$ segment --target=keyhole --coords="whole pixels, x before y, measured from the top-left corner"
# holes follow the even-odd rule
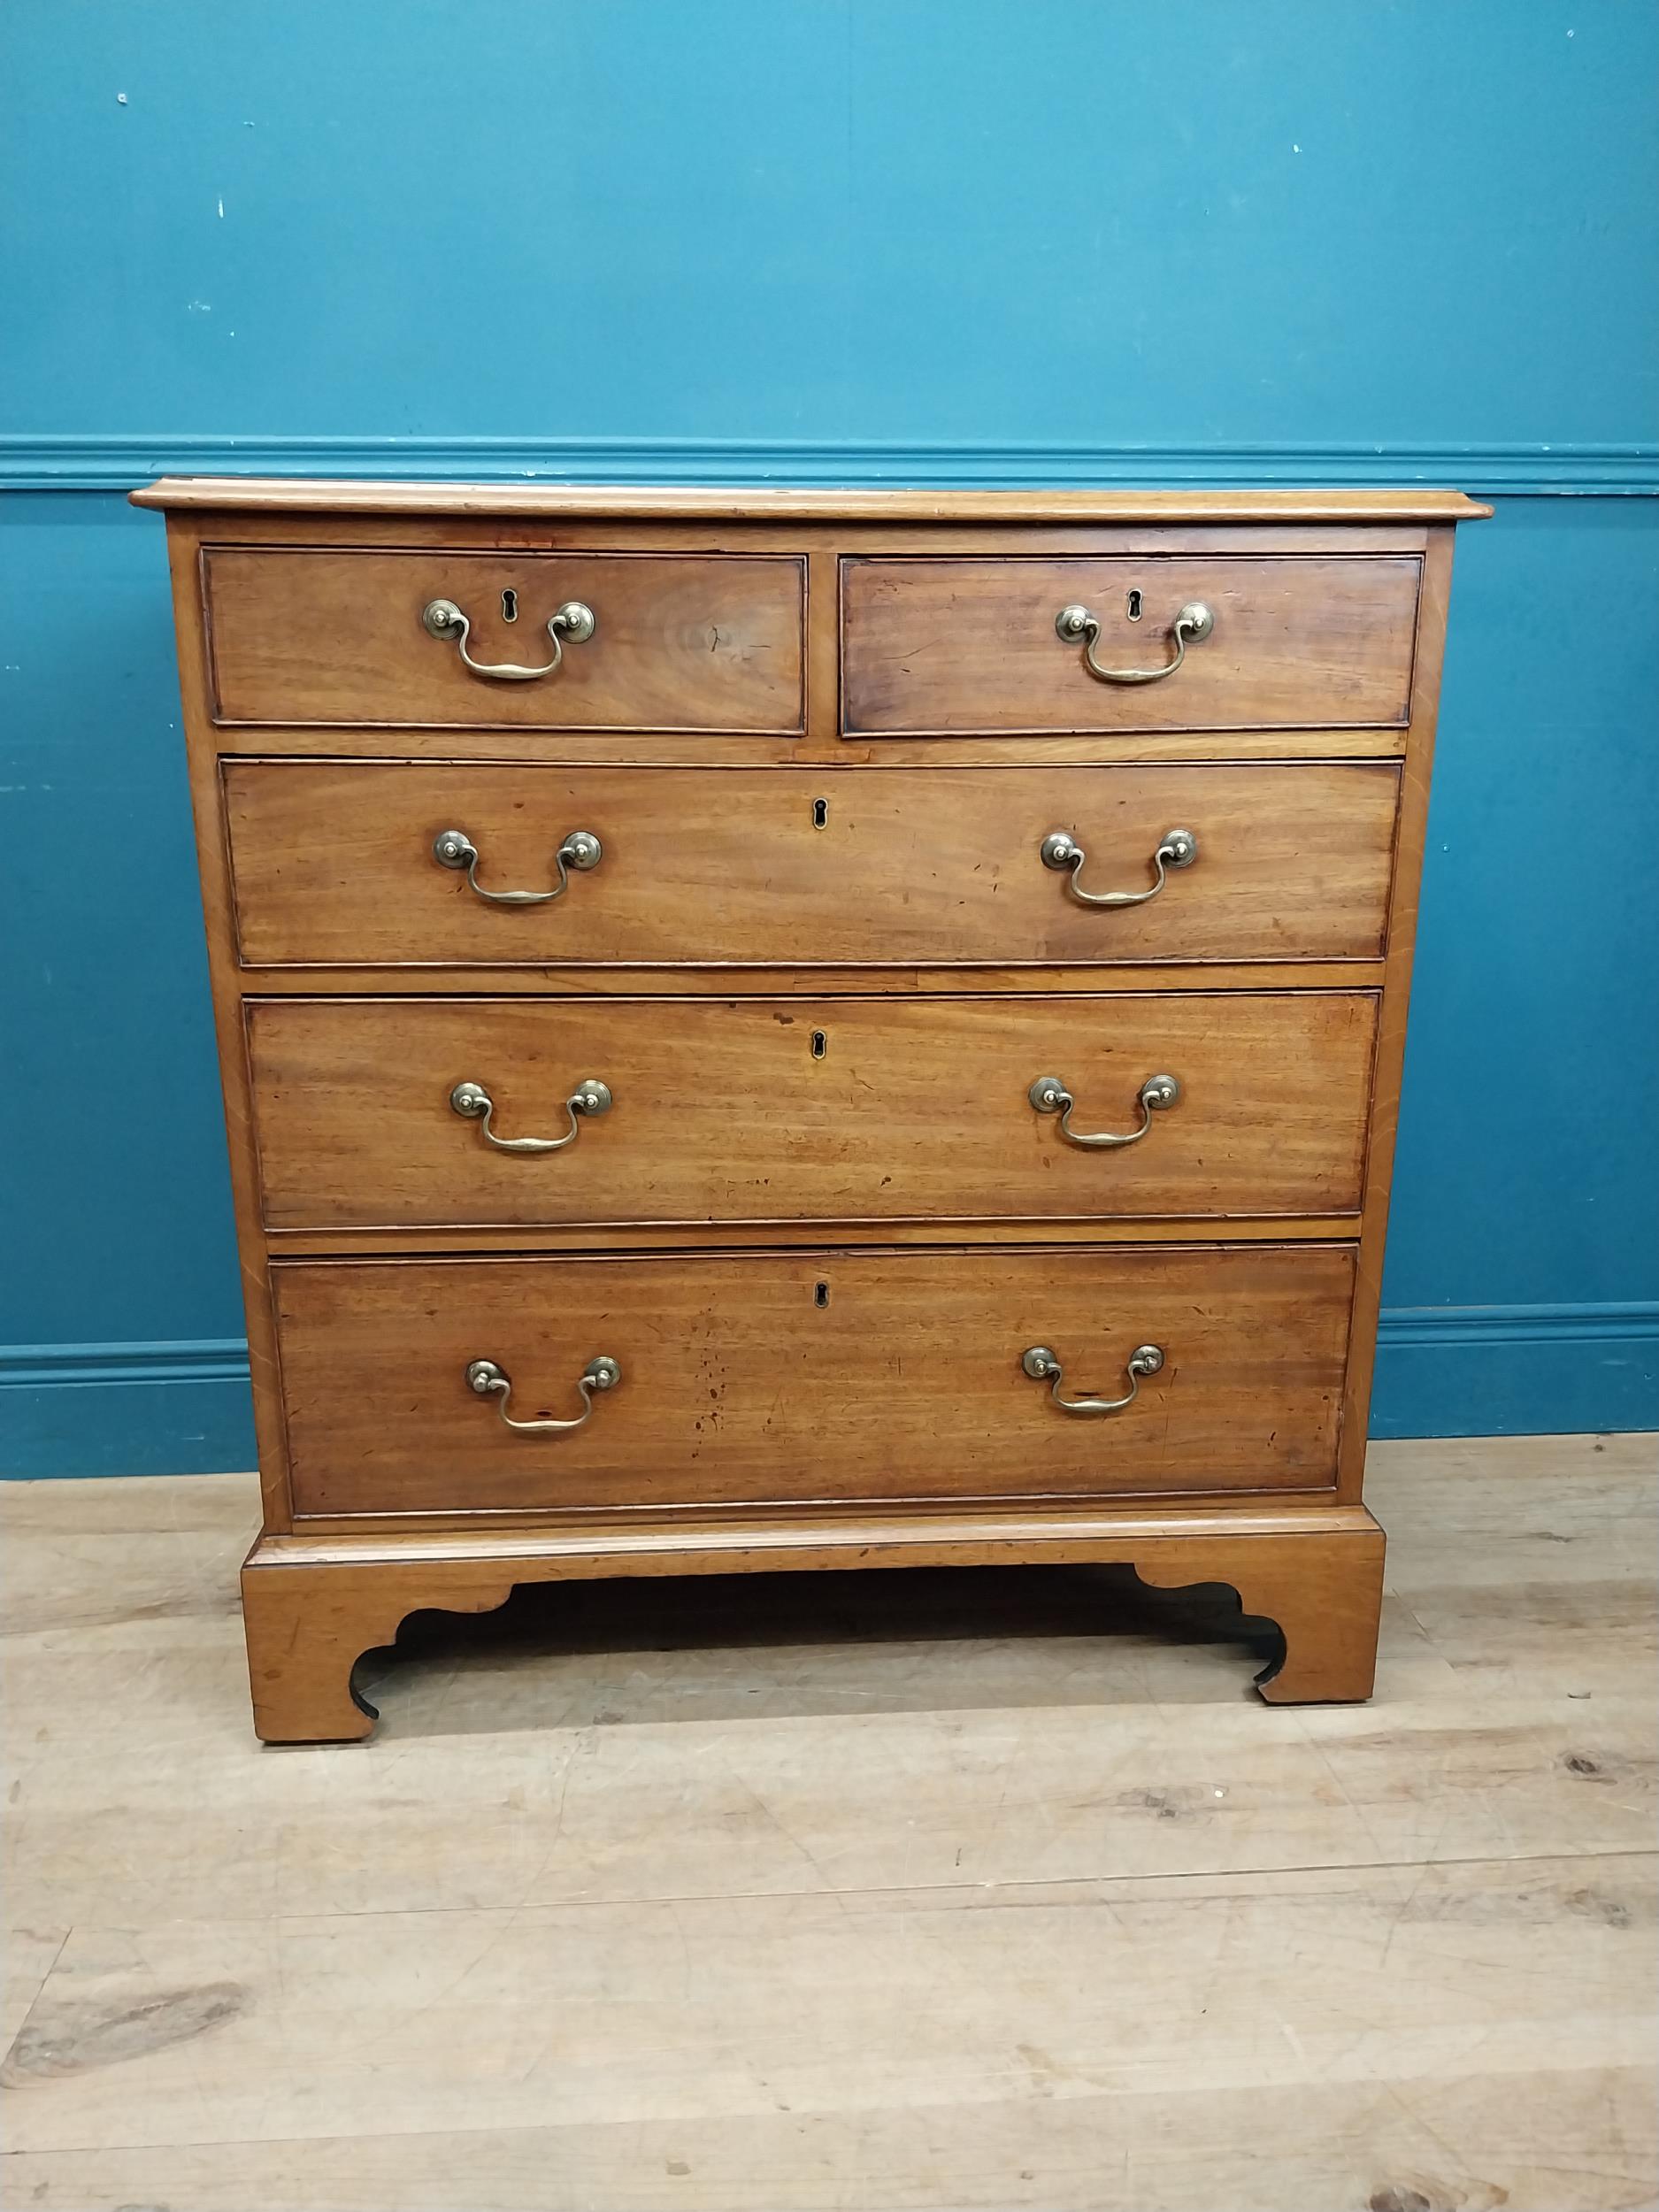
[[[830,1293],[828,1282],[820,1280],[816,1283],[814,1294],[815,1305],[820,1310],[826,1309],[830,1302]]]
[[[1132,621],[1139,621],[1142,616],[1142,594],[1139,588],[1133,588],[1128,591],[1126,602],[1127,618]]]
[[[518,619],[518,600],[516,591],[511,588],[503,589],[501,596],[502,615],[504,621],[511,624]]]
[[[826,826],[827,818],[827,801],[823,798],[818,798],[812,803],[812,818],[814,829],[822,830]]]
[[[826,1033],[818,1029],[814,1029],[811,1033],[810,1041],[811,1056],[816,1060],[821,1061],[826,1057],[827,1043]]]

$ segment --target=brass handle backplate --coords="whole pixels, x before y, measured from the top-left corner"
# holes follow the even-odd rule
[[[495,1103],[484,1087],[469,1080],[457,1083],[450,1092],[449,1102],[455,1112],[463,1118],[478,1122],[486,1144],[501,1151],[526,1155],[554,1153],[573,1144],[579,1133],[581,1118],[601,1116],[609,1111],[614,1101],[611,1088],[601,1080],[588,1079],[580,1083],[564,1102],[570,1124],[567,1133],[552,1140],[525,1137],[506,1140],[495,1133],[490,1124]]]
[[[1044,1346],[1031,1346],[1022,1356],[1021,1364],[1024,1373],[1033,1379],[1048,1382],[1053,1402],[1066,1414],[1086,1417],[1106,1416],[1129,1406],[1136,1397],[1140,1378],[1156,1374],[1164,1364],[1165,1356],[1161,1347],[1145,1343],[1134,1348],[1125,1364],[1130,1387],[1123,1396],[1112,1399],[1087,1396],[1070,1400],[1061,1395],[1063,1367],[1053,1349]]]
[[[549,891],[492,891],[477,881],[480,852],[465,830],[449,829],[439,833],[433,845],[433,856],[442,867],[457,872],[465,871],[471,889],[486,902],[511,906],[526,906],[547,902],[562,895],[569,886],[569,870],[586,872],[597,867],[603,855],[601,839],[588,830],[574,830],[565,837],[555,855],[557,880]]]
[[[1090,893],[1081,888],[1077,879],[1087,856],[1086,851],[1067,831],[1058,830],[1049,833],[1041,842],[1040,856],[1044,865],[1056,872],[1070,872],[1069,892],[1075,900],[1089,907],[1125,908],[1146,902],[1164,889],[1168,870],[1189,868],[1198,857],[1198,842],[1192,831],[1174,827],[1164,833],[1152,855],[1156,878],[1149,887],[1140,892]]]
[[[1062,1079],[1045,1075],[1033,1081],[1027,1093],[1030,1104],[1040,1114],[1059,1114],[1059,1132],[1071,1144],[1087,1148],[1116,1148],[1136,1143],[1148,1133],[1153,1114],[1173,1107],[1180,1097],[1180,1084],[1173,1076],[1160,1074],[1148,1077],[1136,1094],[1141,1114],[1140,1126],[1126,1133],[1083,1133],[1071,1128],[1071,1116],[1076,1101]]]
[[[1140,685],[1161,680],[1173,674],[1183,664],[1188,641],[1202,642],[1212,634],[1215,619],[1212,611],[1204,603],[1194,602],[1181,607],[1175,617],[1171,634],[1175,652],[1164,666],[1149,669],[1110,669],[1097,662],[1094,649],[1100,635],[1101,621],[1087,607],[1073,603],[1062,608],[1055,618],[1056,633],[1064,642],[1084,641],[1084,662],[1090,673],[1100,681],[1120,685]]]
[[[455,643],[464,665],[476,676],[496,681],[517,682],[534,680],[557,673],[563,662],[565,642],[580,643],[593,637],[597,620],[591,608],[576,600],[565,603],[549,619],[546,626],[553,649],[551,659],[539,667],[511,664],[482,664],[474,660],[466,649],[471,619],[455,602],[440,598],[428,603],[421,612],[422,626],[434,639]]]
[[[570,1419],[543,1418],[523,1420],[513,1418],[507,1410],[512,1383],[496,1363],[487,1359],[473,1359],[464,1371],[466,1386],[479,1396],[494,1396],[501,1421],[512,1431],[527,1433],[564,1433],[585,1425],[593,1410],[594,1394],[609,1391],[618,1385],[623,1376],[620,1365],[614,1358],[601,1354],[591,1359],[576,1382],[583,1409],[580,1414]]]

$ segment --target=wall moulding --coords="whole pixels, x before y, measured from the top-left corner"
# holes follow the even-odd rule
[[[752,484],[998,488],[1257,488],[1435,484],[1478,495],[1632,497],[1659,495],[1659,446],[1632,444],[1386,445],[1063,445],[1039,443],[653,439],[188,436],[165,434],[96,436],[0,436],[0,490],[127,491],[161,474],[479,480],[527,478],[574,483]]]

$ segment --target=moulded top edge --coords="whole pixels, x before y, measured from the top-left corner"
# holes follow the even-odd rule
[[[1413,488],[1252,491],[994,490],[576,486],[545,483],[403,482],[289,478],[164,477],[129,495],[138,507],[307,513],[576,517],[658,519],[872,521],[1041,523],[1461,521],[1489,517],[1494,509],[1458,491]]]

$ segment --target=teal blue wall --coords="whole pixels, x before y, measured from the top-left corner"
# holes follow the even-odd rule
[[[250,1459],[241,1325],[158,523],[120,495],[157,469],[849,481],[1451,484],[1494,496],[1499,514],[1460,539],[1374,1425],[1389,1434],[1659,1425],[1659,12],[1643,0],[599,0],[578,12],[525,1],[289,0],[280,8],[12,0],[0,18],[0,586],[1,1082],[0,1468],[34,1474],[217,1467]]]

